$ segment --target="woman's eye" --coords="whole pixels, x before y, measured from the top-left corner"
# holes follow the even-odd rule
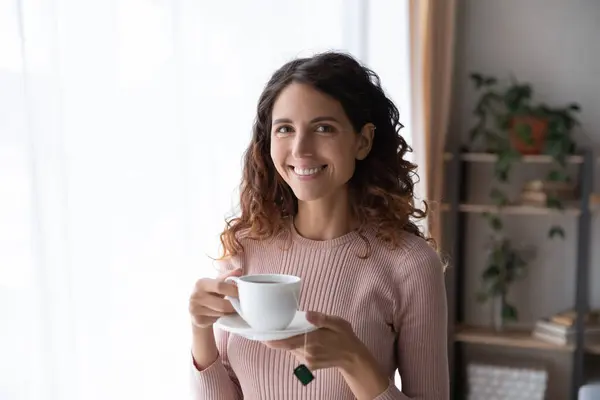
[[[287,134],[292,132],[292,131],[291,127],[287,126],[281,126],[277,128],[275,132],[278,134]]]
[[[326,125],[319,125],[316,130],[317,132],[322,133],[329,133],[334,131],[334,129],[332,126]]]

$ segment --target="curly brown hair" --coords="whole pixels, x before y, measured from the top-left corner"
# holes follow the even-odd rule
[[[395,247],[399,242],[403,231],[419,236],[433,243],[432,239],[426,237],[412,220],[425,218],[427,214],[427,204],[421,210],[414,205],[414,178],[418,178],[415,165],[404,158],[411,149],[399,132],[403,126],[399,120],[399,110],[383,91],[378,75],[347,54],[335,52],[326,52],[307,58],[299,58],[285,64],[273,74],[259,98],[251,142],[245,153],[240,199],[241,215],[226,220],[226,226],[220,237],[223,248],[223,257],[235,255],[243,251],[241,237],[264,240],[289,231],[289,220],[297,211],[297,199],[276,170],[270,155],[272,112],[275,101],[283,89],[292,83],[308,84],[340,102],[352,125],[355,132],[359,132],[366,123],[373,123],[376,127],[371,151],[365,159],[357,162],[354,174],[349,183],[351,211],[359,224],[359,233],[368,226],[375,228],[378,238]]]

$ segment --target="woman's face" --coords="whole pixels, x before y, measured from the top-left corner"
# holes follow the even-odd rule
[[[340,103],[336,100],[306,84],[292,83],[283,90],[275,101],[272,114],[271,143],[270,153],[277,171],[290,187],[299,201],[313,201],[329,197],[345,190],[347,184],[354,172],[356,160],[365,158],[370,149],[373,132],[372,125],[368,123],[359,135],[355,132]]]

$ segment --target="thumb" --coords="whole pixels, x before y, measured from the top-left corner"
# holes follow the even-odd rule
[[[327,323],[327,316],[324,314],[318,312],[312,311],[307,311],[305,315],[308,322],[319,328],[324,327],[326,327]]]
[[[324,328],[336,331],[341,331],[347,328],[348,323],[344,319],[334,316],[312,311],[308,311],[306,314],[306,317],[309,322],[318,328]]]
[[[218,277],[217,280],[219,281],[223,281],[227,278],[233,276],[239,276],[243,275],[243,271],[242,268],[238,268],[225,272]]]

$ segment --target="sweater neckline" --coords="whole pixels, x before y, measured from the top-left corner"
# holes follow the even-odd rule
[[[358,229],[353,230],[341,236],[332,239],[320,240],[310,239],[300,235],[296,228],[294,223],[291,220],[289,225],[292,239],[293,242],[305,246],[313,247],[318,248],[330,248],[335,247],[354,241],[358,239],[362,239],[361,235],[366,236],[367,231],[365,228],[361,234]]]

